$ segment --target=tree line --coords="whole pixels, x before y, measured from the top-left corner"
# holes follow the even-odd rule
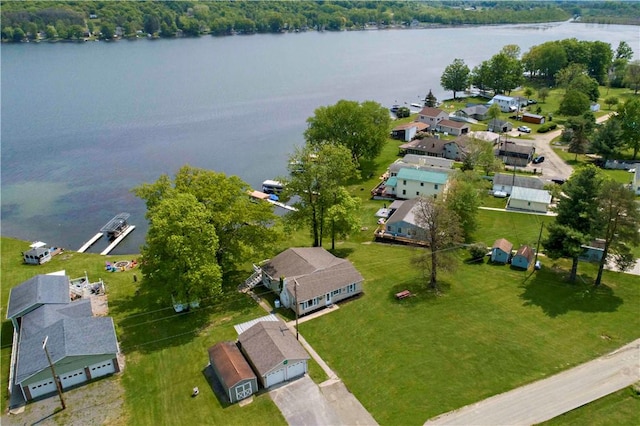
[[[242,34],[313,30],[339,31],[361,29],[368,25],[381,27],[398,26],[402,27],[440,25],[527,23],[562,21],[571,17],[571,8],[561,3],[519,2],[460,2],[392,1],[388,2],[368,1],[340,1],[332,2],[316,1],[167,1],[119,2],[34,1],[24,2],[2,1],[2,40],[15,42],[40,39],[59,40],[75,40],[91,37],[110,39],[114,37],[135,37],[142,33],[160,37]]]

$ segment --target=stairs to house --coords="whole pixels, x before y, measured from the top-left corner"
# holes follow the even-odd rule
[[[259,266],[253,265],[254,273],[248,278],[238,287],[238,291],[242,292],[246,292],[252,289],[262,281],[262,271]]]

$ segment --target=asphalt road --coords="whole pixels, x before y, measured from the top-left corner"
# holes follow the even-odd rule
[[[487,399],[452,412],[444,414],[426,422],[425,425],[531,425],[545,421],[626,387],[640,380],[640,339],[639,339],[607,355],[548,378]]]

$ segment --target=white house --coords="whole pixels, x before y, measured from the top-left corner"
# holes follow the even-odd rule
[[[510,209],[522,210],[540,213],[546,213],[550,204],[552,197],[549,191],[537,189],[517,187],[513,187],[511,195],[507,204],[507,208]]]
[[[444,119],[439,122],[436,127],[436,130],[442,132],[456,136],[467,134],[470,130],[469,124],[463,122],[450,120],[448,119]]]
[[[421,196],[436,196],[441,193],[444,189],[448,179],[448,174],[440,172],[421,170],[414,168],[403,168],[398,171],[397,175],[388,179],[385,185],[387,193],[393,195],[400,199],[412,199]]]
[[[430,128],[435,129],[437,124],[441,121],[449,118],[449,114],[441,109],[430,107],[425,107],[420,111],[418,121],[428,124]]]
[[[496,95],[487,103],[490,104],[496,103],[499,105],[502,112],[513,112],[518,109],[519,103],[517,98],[503,95]]]
[[[498,173],[494,176],[493,183],[493,192],[499,191],[500,192],[504,192],[509,196],[512,192],[512,188],[516,187],[536,189],[543,190],[544,184],[539,178],[535,177],[522,176],[502,173]]]
[[[348,260],[336,257],[321,247],[291,248],[282,252],[262,266],[262,281],[263,285],[278,294],[283,305],[303,315],[340,301],[357,295],[362,292],[363,277]]]

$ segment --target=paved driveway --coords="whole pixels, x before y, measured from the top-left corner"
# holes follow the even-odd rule
[[[304,377],[285,384],[270,391],[269,393],[272,399],[281,411],[287,422],[291,426],[340,425],[342,423],[337,413],[331,406],[316,384],[306,375]]]
[[[452,412],[444,414],[425,423],[425,425],[530,425],[545,421],[626,387],[640,380],[640,339],[631,343],[609,354],[548,378],[487,399]]]

